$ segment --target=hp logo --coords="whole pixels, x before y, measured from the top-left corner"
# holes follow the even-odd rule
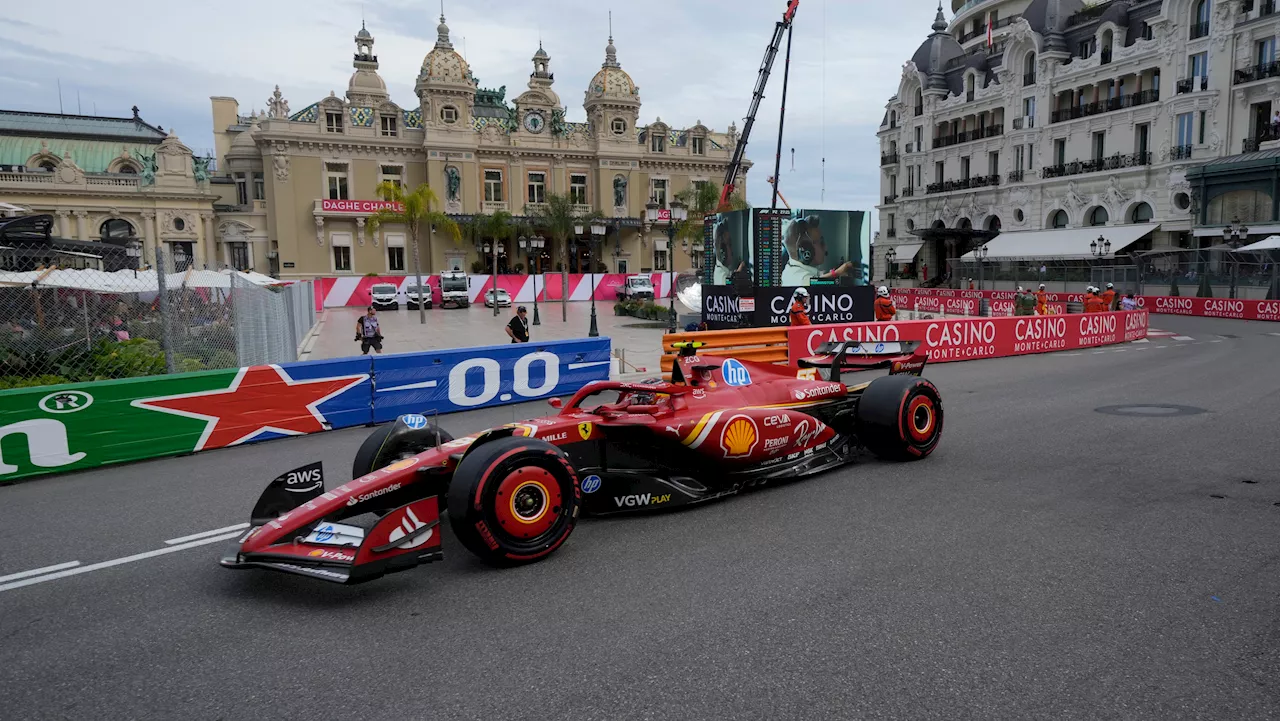
[[[731,386],[744,386],[752,384],[751,377],[747,368],[741,363],[734,359],[729,359],[724,361],[721,368],[723,377],[726,383]]]
[[[401,419],[408,428],[413,429],[420,429],[426,427],[428,422],[425,416],[418,414],[402,415]]]
[[[597,475],[590,475],[583,479],[581,486],[582,492],[588,494],[596,492],[601,486],[601,478]]]

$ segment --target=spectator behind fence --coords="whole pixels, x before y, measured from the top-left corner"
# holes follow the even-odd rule
[[[874,303],[874,316],[876,321],[890,321],[894,319],[897,311],[896,307],[892,301],[888,289],[884,286],[880,286],[877,291],[877,297]]]
[[[1126,311],[1137,310],[1137,302],[1133,293],[1128,293],[1120,302],[1120,309]]]
[[[1116,309],[1116,301],[1115,301],[1117,294],[1112,283],[1107,283],[1105,291],[1101,295],[1101,297],[1106,306],[1105,310],[1110,311]]]

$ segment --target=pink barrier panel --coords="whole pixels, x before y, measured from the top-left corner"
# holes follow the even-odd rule
[[[1280,301],[1188,297],[1172,296],[1141,296],[1137,298],[1139,307],[1156,314],[1170,314],[1268,321],[1280,321]]]
[[[315,278],[317,310],[327,307],[366,307],[371,301],[370,288],[377,283],[393,283],[402,293],[413,280],[412,276],[348,276]],[[631,274],[587,274],[568,274],[569,301],[590,300],[613,302],[617,300],[617,289]],[[533,302],[535,282],[533,275],[499,274],[498,287],[508,292],[514,303]],[[562,279],[560,274],[549,273],[541,276],[537,281],[539,301],[559,301],[562,296]],[[471,274],[469,278],[469,296],[472,303],[482,303],[486,292],[492,288],[492,275]],[[671,291],[670,275],[665,273],[648,274],[654,287],[656,298],[667,298]],[[424,281],[433,288],[433,302],[440,304],[439,275],[423,275]]]
[[[787,330],[789,362],[795,367],[799,358],[811,356],[822,343],[836,341],[878,342],[922,341],[932,362],[962,361],[1077,349],[1125,342],[1146,338],[1149,314],[1143,310],[1120,312],[1038,316],[976,318],[857,323],[791,327]]]
[[[988,299],[993,315],[1011,315],[1013,311],[1015,291],[968,291],[941,289],[895,288],[890,291],[894,303],[901,310],[915,310],[963,315],[978,315],[979,301],[983,298]],[[1065,301],[1069,294],[1051,294],[1047,295],[1047,304],[1052,313],[1061,314],[1066,312]]]

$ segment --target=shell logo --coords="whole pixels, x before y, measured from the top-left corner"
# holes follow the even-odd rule
[[[726,423],[721,440],[721,446],[726,458],[744,457],[750,455],[759,440],[759,432],[754,420],[744,415],[738,415],[733,417]]]

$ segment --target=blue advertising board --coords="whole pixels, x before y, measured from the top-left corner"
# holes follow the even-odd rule
[[[527,343],[380,356],[371,359],[373,382],[373,422],[390,421],[403,414],[442,414],[571,394],[592,381],[609,379],[611,341],[607,337],[542,343]]]

